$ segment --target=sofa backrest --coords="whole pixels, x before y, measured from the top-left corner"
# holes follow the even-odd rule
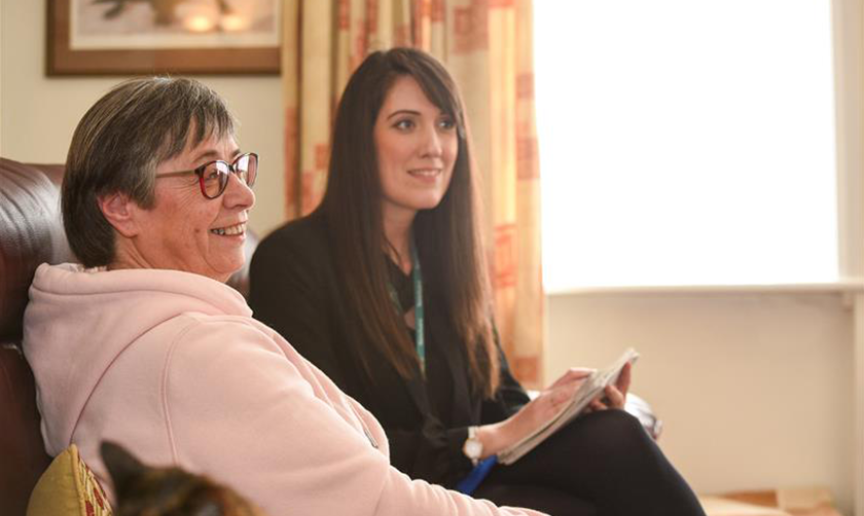
[[[0,514],[7,516],[24,516],[31,491],[51,460],[44,450],[32,372],[21,354],[23,316],[28,300],[28,290],[36,269],[43,262],[54,264],[75,261],[67,242],[60,213],[59,195],[63,172],[63,165],[30,165],[0,158]],[[248,295],[248,265],[259,239],[249,231],[246,242],[246,265],[227,282],[244,295]]]
[[[28,288],[36,267],[43,262],[58,263],[73,259],[61,227],[59,212],[59,185],[62,175],[62,166],[31,166],[0,158],[0,426],[0,496],[0,512],[14,516],[24,515],[31,490],[50,461],[45,451],[39,428],[39,417],[36,406],[33,376],[20,351],[23,315],[28,298]]]

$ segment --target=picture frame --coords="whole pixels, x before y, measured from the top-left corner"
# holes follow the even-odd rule
[[[280,70],[281,26],[281,0],[48,0],[46,75],[51,76],[96,75],[145,75],[168,74],[199,75],[238,74],[278,74]]]

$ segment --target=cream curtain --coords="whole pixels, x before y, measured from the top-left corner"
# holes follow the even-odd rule
[[[282,75],[285,112],[286,212],[290,219],[310,213],[318,204],[325,191],[329,136],[336,103],[351,73],[369,52],[397,46],[412,46],[426,50],[445,63],[461,87],[471,125],[476,162],[481,173],[486,223],[485,234],[495,293],[496,317],[502,342],[517,377],[528,387],[541,387],[545,311],[541,277],[539,175],[534,117],[532,26],[531,0],[284,0]]]

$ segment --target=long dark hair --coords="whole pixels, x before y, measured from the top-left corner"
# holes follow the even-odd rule
[[[409,76],[416,80],[429,100],[457,123],[458,151],[449,188],[437,208],[419,211],[413,223],[413,232],[424,274],[424,286],[429,298],[437,300],[464,344],[473,386],[490,398],[498,387],[500,363],[491,321],[491,301],[488,277],[480,230],[478,202],[465,113],[455,82],[443,66],[430,55],[416,49],[396,48],[369,55],[351,77],[342,96],[335,119],[327,189],[320,208],[328,222],[332,246],[341,260],[340,273],[348,303],[367,337],[377,349],[359,349],[364,369],[369,373],[377,352],[383,354],[403,378],[409,378],[419,370],[417,354],[403,320],[394,308],[388,289],[389,276],[384,250],[388,247],[383,231],[382,194],[373,129],[384,100],[398,77]]]

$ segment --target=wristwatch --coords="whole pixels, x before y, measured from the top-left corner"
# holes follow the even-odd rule
[[[483,452],[483,445],[477,436],[477,426],[472,426],[468,428],[468,437],[463,446],[463,452],[467,458],[469,458],[474,466],[478,464]]]

